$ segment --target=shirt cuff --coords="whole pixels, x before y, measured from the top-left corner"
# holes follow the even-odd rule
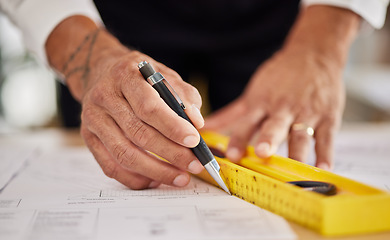
[[[14,9],[8,9],[7,14],[16,25],[21,29],[26,47],[38,57],[42,61],[47,64],[47,58],[45,48],[45,44],[48,37],[57,25],[63,20],[73,15],[83,15],[89,17],[97,23],[100,24],[102,21],[96,8],[92,1],[86,0],[31,0],[27,1],[27,0],[10,7]]]
[[[304,6],[317,5],[315,4],[328,5],[348,9],[354,12],[359,15],[374,28],[379,29],[383,27],[385,21],[387,9],[388,3],[389,5],[389,0],[302,0],[302,3]]]

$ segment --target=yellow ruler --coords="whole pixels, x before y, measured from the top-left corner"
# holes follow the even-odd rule
[[[221,167],[221,171],[227,185],[232,194],[262,208],[269,210],[290,220],[307,227],[327,236],[337,236],[386,231],[390,230],[390,193],[329,172],[291,159],[278,156],[273,156],[267,159],[260,159],[254,153],[253,147],[248,147],[246,156],[240,161],[239,165],[222,158],[216,157]],[[300,180],[320,181],[334,184],[337,189],[336,195],[328,196],[301,188],[285,182]],[[228,137],[210,132],[204,132],[202,135],[206,143],[212,148],[224,153],[228,143]],[[213,179],[204,171],[199,177],[217,186]]]

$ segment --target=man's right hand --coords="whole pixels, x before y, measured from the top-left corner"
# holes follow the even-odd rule
[[[139,52],[130,50],[122,45],[117,39],[104,30],[98,28],[94,22],[84,16],[73,16],[64,20],[53,30],[46,43],[46,50],[49,62],[56,70],[64,75],[68,87],[75,98],[82,104],[81,125],[81,134],[85,142],[106,175],[115,179],[132,189],[140,189],[157,187],[160,183],[177,186],[184,186],[188,183],[190,178],[187,171],[197,174],[204,169],[189,148],[194,147],[199,143],[199,134],[196,128],[201,128],[204,123],[199,110],[201,106],[201,97],[196,89],[183,81],[177,73],[162,64]],[[186,112],[193,122],[195,127],[179,116],[165,104],[156,91],[144,80],[137,67],[138,63],[145,60],[151,63],[155,69],[163,74],[180,96],[187,108]],[[168,161],[161,160],[156,155],[160,156]]]

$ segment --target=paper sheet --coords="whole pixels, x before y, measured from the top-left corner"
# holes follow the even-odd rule
[[[176,188],[164,186],[154,190],[134,191],[128,189],[112,179],[106,178],[86,147],[59,147],[64,143],[57,131],[39,134],[39,139],[49,139],[49,142],[42,141],[44,147],[40,149],[42,154],[29,159],[26,166],[16,171],[18,173],[0,194],[0,239],[54,239],[58,240],[67,239],[99,240],[110,239],[240,239],[294,239],[295,236],[284,219],[232,196],[227,195],[222,191],[194,177],[187,188]],[[336,139],[335,154],[335,172],[368,184],[390,191],[390,125],[379,125],[364,127],[358,125],[342,129]],[[18,138],[12,144],[0,149],[0,153],[10,157],[29,154],[20,147]],[[282,148],[281,155],[287,155],[286,150]],[[312,152],[311,163],[315,159]],[[9,143],[8,139],[0,143]]]
[[[27,159],[33,155],[35,149],[30,146],[17,146],[6,144],[2,144],[0,147],[0,193],[4,187],[9,183],[14,176],[16,176],[24,165]]]
[[[126,239],[154,239],[158,240],[171,239],[217,239],[294,239],[295,235],[284,219],[235,197],[228,195],[223,191],[196,178],[192,178],[191,183],[186,188],[178,188],[163,186],[152,190],[134,191],[128,189],[114,180],[105,176],[88,150],[84,147],[56,148],[45,152],[38,158],[30,160],[28,165],[3,191],[0,195],[0,239],[81,239],[85,240]]]
[[[390,125],[379,125],[361,126],[357,125],[348,127],[341,132],[336,140],[335,149],[335,165],[334,172],[347,177],[385,190],[390,191]]]

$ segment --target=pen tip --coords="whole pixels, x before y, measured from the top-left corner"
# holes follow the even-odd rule
[[[221,176],[220,169],[220,167],[215,159],[215,158],[205,165],[204,166],[207,171],[221,188],[230,195],[232,195],[231,194],[227,186]]]
[[[223,188],[222,189],[230,195],[233,195],[231,193],[225,184],[224,184],[219,185]]]

